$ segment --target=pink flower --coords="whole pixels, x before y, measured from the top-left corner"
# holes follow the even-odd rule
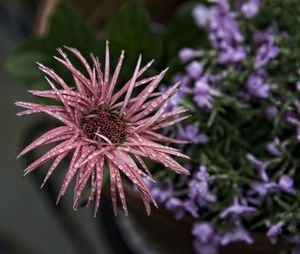
[[[143,180],[143,176],[154,181],[143,159],[149,159],[168,167],[179,173],[189,174],[189,172],[173,159],[170,155],[186,158],[190,157],[180,153],[177,149],[162,145],[157,142],[164,141],[178,143],[185,143],[185,141],[168,138],[154,131],[174,124],[186,118],[185,116],[174,119],[175,115],[185,112],[183,108],[178,108],[168,113],[163,112],[169,100],[178,90],[179,82],[165,92],[156,93],[152,92],[159,84],[167,70],[162,71],[159,75],[137,80],[151,65],[153,60],[140,69],[141,55],[139,58],[133,76],[118,92],[114,90],[124,57],[124,50],[110,79],[109,48],[107,41],[104,74],[101,72],[99,60],[92,54],[93,67],[90,66],[77,49],[65,47],[80,60],[87,72],[88,78],[74,67],[64,52],[60,48],[58,51],[62,58],[54,57],[72,72],[76,89],[70,88],[68,84],[52,70],[39,63],[39,68],[59,85],[58,89],[48,77],[45,77],[52,89],[44,91],[28,91],[37,96],[50,98],[59,101],[59,105],[47,105],[24,102],[16,102],[16,105],[27,109],[17,114],[18,116],[40,112],[45,113],[61,121],[63,125],[53,129],[44,134],[25,148],[18,156],[18,158],[30,151],[43,145],[60,141],[57,145],[25,169],[25,176],[49,160],[54,159],[42,185],[42,187],[58,165],[69,153],[73,154],[60,191],[57,199],[57,203],[65,193],[72,179],[76,178],[74,191],[73,210],[77,209],[82,193],[89,179],[91,183],[91,193],[88,199],[88,203],[95,197],[94,217],[96,215],[100,201],[104,165],[108,166],[110,173],[110,185],[112,201],[115,214],[117,213],[117,192],[119,195],[125,214],[128,214],[120,172],[127,176],[137,186],[148,215],[150,212],[149,199],[156,205],[155,201]],[[144,86],[143,90],[135,97],[131,97],[134,87]]]

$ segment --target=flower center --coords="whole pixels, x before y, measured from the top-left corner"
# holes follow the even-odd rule
[[[89,139],[96,140],[100,140],[113,143],[121,143],[125,140],[126,132],[125,123],[116,116],[110,113],[106,110],[104,108],[100,108],[91,112],[83,118],[82,122],[83,126],[83,130],[85,134]]]

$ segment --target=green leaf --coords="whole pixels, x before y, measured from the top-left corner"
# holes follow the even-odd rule
[[[65,67],[54,59],[53,56],[57,55],[56,48],[65,46],[76,47],[86,58],[90,52],[101,57],[104,52],[104,42],[98,41],[97,38],[92,31],[86,24],[83,18],[77,10],[71,5],[61,1],[57,6],[49,22],[49,32],[43,37],[32,36],[19,45],[6,61],[5,67],[7,71],[24,82],[29,89],[48,89],[49,87],[46,81],[42,78],[43,74],[38,68],[35,61],[39,61],[53,69],[68,83],[72,86],[73,82],[71,75]],[[84,68],[75,57],[69,54],[69,56],[76,67],[84,73]]]
[[[134,2],[123,4],[115,15],[110,20],[108,24],[108,38],[110,43],[112,59],[117,59],[120,54],[121,50],[125,50],[126,57],[124,61],[125,65],[121,74],[123,77],[131,74],[135,67],[139,54],[142,54],[144,63],[154,58],[157,61],[161,53],[162,48],[162,44],[159,36],[152,31],[150,18],[148,13],[142,4]]]
[[[171,20],[167,24],[166,31],[164,37],[164,49],[165,57],[167,60],[177,56],[180,49],[184,47],[198,48],[204,48],[209,45],[207,37],[207,33],[202,29],[197,26],[193,17],[192,12],[196,4],[199,4],[199,1],[190,1],[192,2],[185,3],[178,8],[175,14]]]

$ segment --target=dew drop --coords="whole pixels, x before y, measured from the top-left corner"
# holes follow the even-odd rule
[[[152,87],[149,87],[148,92],[150,93],[154,90],[154,86],[150,86]]]
[[[156,101],[153,101],[151,104],[151,106],[155,107],[159,105],[158,104]]]
[[[163,94],[162,97],[164,100],[168,98],[168,95],[167,94]]]

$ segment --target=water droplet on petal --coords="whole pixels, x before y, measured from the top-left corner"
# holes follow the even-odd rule
[[[148,92],[150,93],[154,90],[154,86],[150,86],[152,87],[149,87]]]
[[[167,94],[163,94],[162,97],[164,100],[168,98],[168,95]]]
[[[151,106],[155,107],[159,105],[158,104],[156,101],[153,101],[151,104]]]

